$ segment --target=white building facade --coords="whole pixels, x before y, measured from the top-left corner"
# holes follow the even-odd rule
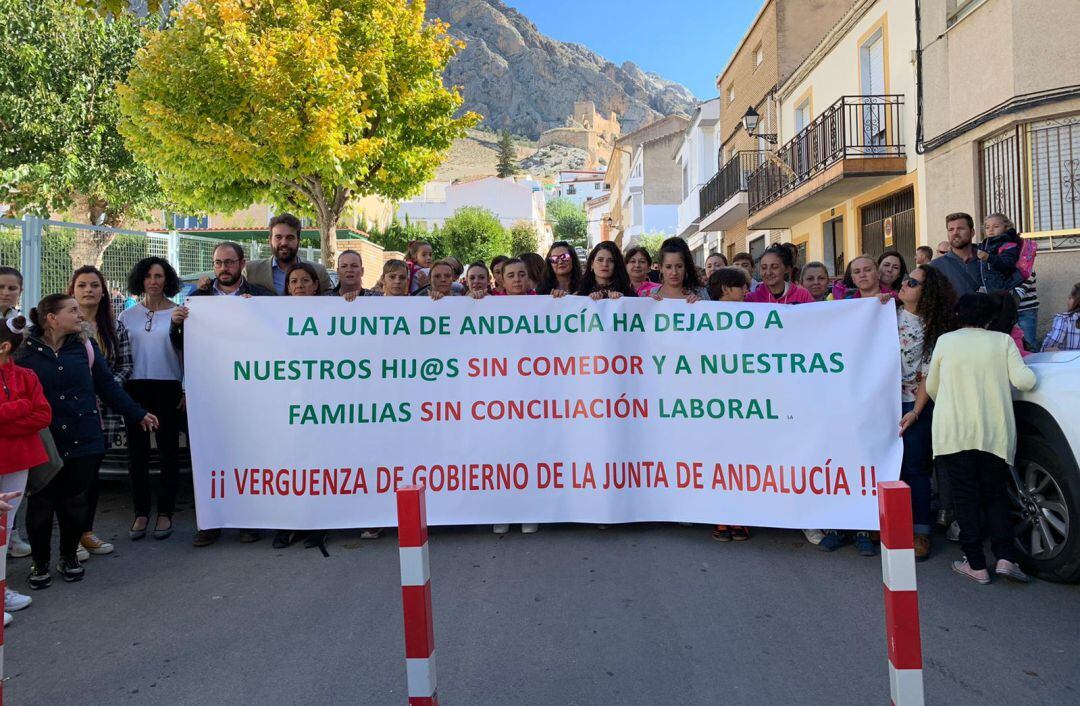
[[[680,173],[681,199],[677,212],[676,233],[687,241],[697,261],[702,265],[709,254],[719,251],[721,247],[721,234],[717,232],[704,232],[699,230],[701,215],[701,190],[717,172],[722,137],[720,133],[720,107],[721,101],[719,97],[700,103],[674,154],[674,158]]]
[[[605,170],[566,170],[559,172],[557,183],[550,193],[551,198],[562,198],[570,201],[583,208],[587,200],[599,197],[604,193],[604,186]]]
[[[546,202],[542,185],[538,182],[529,178],[519,179],[489,176],[453,183],[434,181],[427,184],[421,194],[400,204],[397,210],[397,219],[426,228],[440,227],[462,207],[476,207],[485,209],[493,213],[507,230],[519,222],[531,223],[537,232],[538,248],[546,249],[552,240],[552,230],[547,221]]]

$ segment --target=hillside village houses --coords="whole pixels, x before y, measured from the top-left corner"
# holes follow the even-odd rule
[[[478,176],[458,180],[454,182],[434,181],[428,183],[421,194],[398,204],[396,218],[428,229],[440,227],[462,207],[478,207],[490,210],[504,227],[509,228],[520,222],[530,223],[536,230],[539,249],[546,249],[552,241],[552,229],[547,220],[545,191],[538,181],[526,176],[500,178],[496,176]]]

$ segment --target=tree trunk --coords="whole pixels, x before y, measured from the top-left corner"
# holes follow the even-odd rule
[[[322,263],[328,270],[336,270],[336,260],[338,252],[336,238],[336,232],[340,214],[327,207],[320,205],[317,209],[317,222],[320,234],[320,243]]]
[[[92,265],[101,270],[104,253],[116,237],[114,233],[80,229],[75,232],[74,242],[69,255],[74,269],[87,265]],[[102,215],[106,213],[107,205],[102,199],[83,199],[84,210],[90,223],[95,225],[101,222]]]

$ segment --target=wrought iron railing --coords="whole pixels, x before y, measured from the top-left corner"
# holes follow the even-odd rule
[[[700,204],[700,214],[703,218],[716,210],[739,192],[747,190],[747,180],[750,174],[764,163],[766,158],[766,153],[762,151],[740,151],[735,154],[701,190],[699,194]]]
[[[904,157],[902,122],[902,95],[879,95],[875,96],[843,96],[783,146],[749,176],[747,184],[749,211],[753,213],[790,192],[840,160],[850,158]]]

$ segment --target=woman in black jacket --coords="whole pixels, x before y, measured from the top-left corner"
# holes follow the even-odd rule
[[[32,589],[43,589],[51,584],[49,568],[53,516],[57,518],[60,529],[60,560],[57,569],[66,582],[83,579],[84,571],[76,556],[76,550],[87,520],[89,487],[105,453],[106,444],[97,403],[97,396],[131,422],[149,431],[157,427],[158,419],[131,400],[115,380],[97,344],[81,335],[83,320],[77,300],[65,294],[52,294],[42,299],[29,316],[34,325],[27,340],[16,354],[16,363],[36,372],[53,413],[50,429],[63,465],[43,489],[30,495],[28,501],[27,524],[33,559],[29,581]]]

